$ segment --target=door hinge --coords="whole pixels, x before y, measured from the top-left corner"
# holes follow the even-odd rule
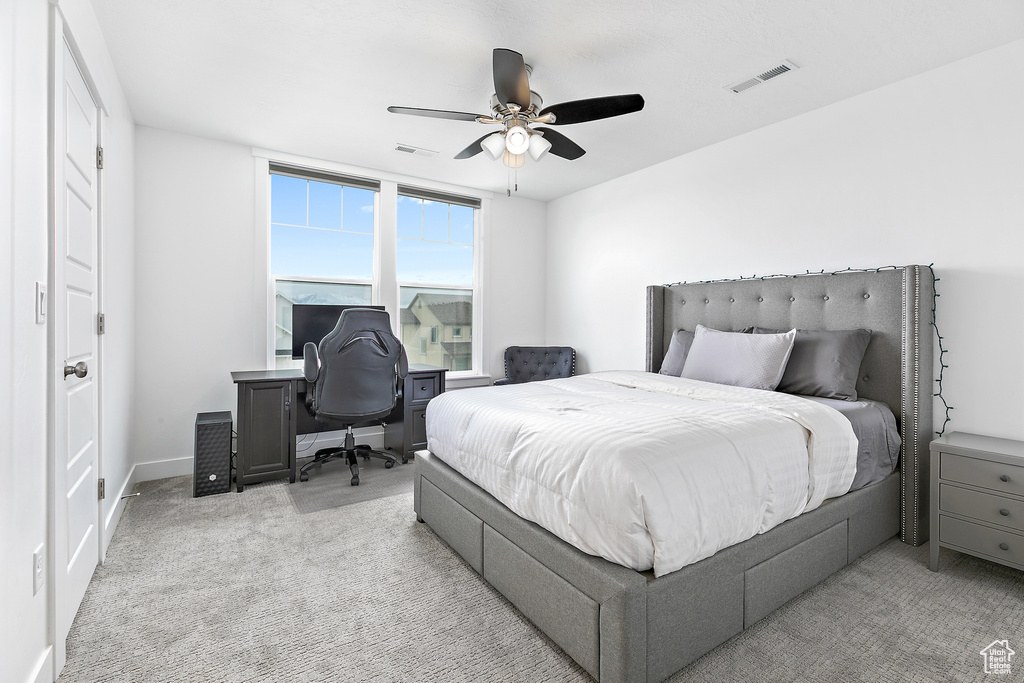
[[[105,479],[101,477],[98,481],[98,500],[105,500]]]
[[[103,313],[99,313],[97,319],[97,334],[101,335],[105,334],[105,316]]]
[[[104,168],[103,159],[103,147],[96,147],[96,166],[99,170]]]

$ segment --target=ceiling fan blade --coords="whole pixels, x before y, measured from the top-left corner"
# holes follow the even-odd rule
[[[556,119],[552,125],[564,125],[592,121],[631,113],[642,110],[645,103],[643,97],[638,94],[631,94],[572,101],[553,105],[545,108],[540,112],[539,116],[549,113],[553,113]]]
[[[521,54],[512,50],[496,47],[493,51],[493,79],[497,98],[505,107],[510,103],[515,103],[522,109],[528,108],[531,102],[531,96],[528,77],[524,60]]]
[[[453,158],[458,159],[467,159],[476,155],[482,151],[481,142],[494,133],[489,132],[472,143],[460,152]]]
[[[549,128],[535,128],[532,130],[542,132],[544,139],[551,143],[551,147],[548,153],[570,160],[574,160],[579,158],[586,153],[584,149],[564,135],[557,131]]]
[[[390,113],[403,114],[464,121],[475,121],[481,115],[470,113],[430,109],[406,107],[391,106],[387,108]]]

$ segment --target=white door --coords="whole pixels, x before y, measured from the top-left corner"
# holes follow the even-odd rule
[[[98,263],[97,174],[98,110],[79,68],[66,43],[62,40],[62,59],[55,66],[54,214],[53,255],[54,279],[52,291],[53,311],[52,325],[55,374],[53,379],[54,451],[54,545],[53,550],[56,665],[59,672],[65,661],[65,641],[99,558],[98,441],[98,363],[97,310]]]

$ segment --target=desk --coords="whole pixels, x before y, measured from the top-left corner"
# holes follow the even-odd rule
[[[325,431],[336,431],[338,427],[322,424],[311,417],[305,407],[306,382],[300,369],[231,372],[232,380],[238,386],[236,484],[238,492],[242,492],[246,484],[286,477],[294,484],[296,469],[296,435]],[[428,401],[445,390],[445,368],[410,368],[393,412],[385,419],[384,448],[402,457],[403,463],[417,450],[426,446],[424,415]],[[355,426],[379,425],[374,421]]]

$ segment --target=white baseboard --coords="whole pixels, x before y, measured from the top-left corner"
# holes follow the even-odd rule
[[[318,449],[340,447],[344,445],[345,431],[331,431],[297,436],[296,457],[301,458],[312,457]],[[366,427],[353,429],[356,442],[360,444],[366,444],[375,449],[383,449],[383,430],[378,427]]]
[[[31,683],[54,683],[56,676],[54,669],[53,655],[54,651],[53,646],[48,646],[41,657],[34,673],[28,681]]]
[[[186,457],[166,460],[140,463],[134,465],[126,487],[126,493],[130,493],[136,483],[179,476],[192,475],[194,470],[193,457]]]

